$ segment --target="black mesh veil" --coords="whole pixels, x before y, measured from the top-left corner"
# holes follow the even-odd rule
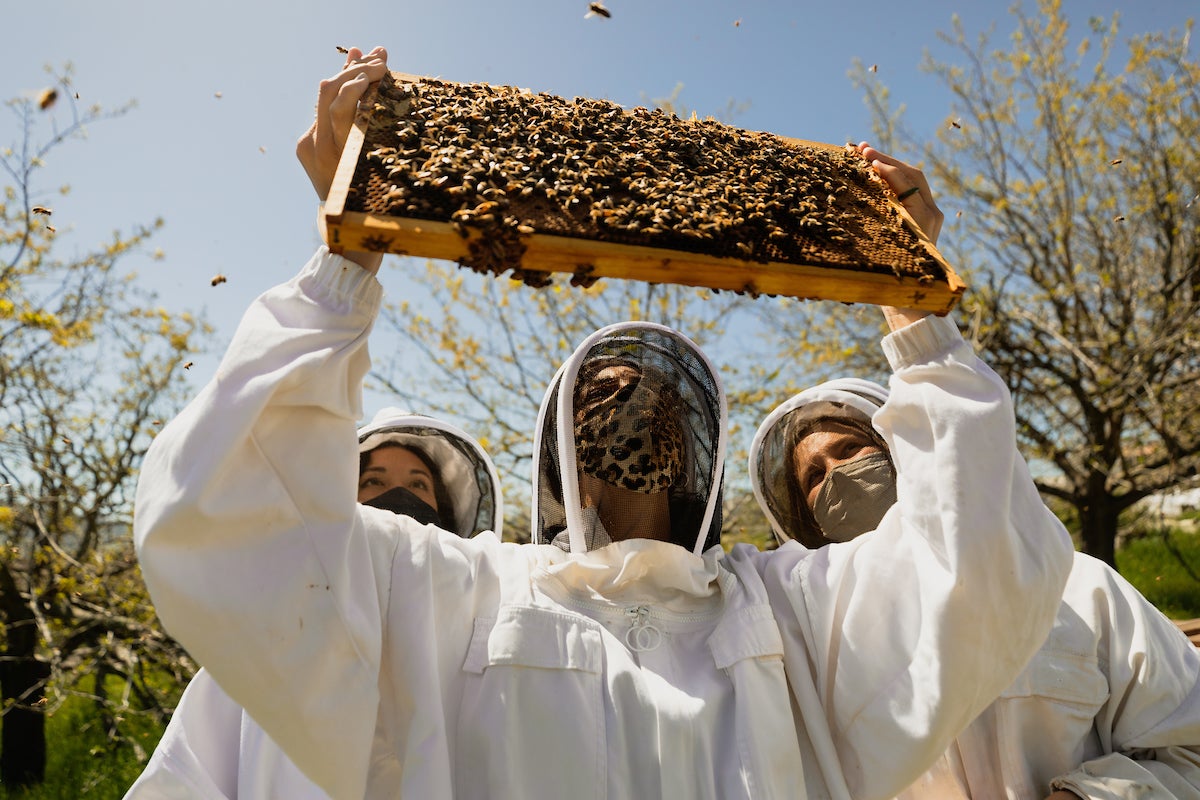
[[[719,542],[721,496],[726,423],[724,391],[710,362],[693,342],[672,329],[650,323],[620,323],[598,331],[581,344],[554,377],[541,407],[535,444],[532,536],[534,543],[556,542],[576,553],[596,548],[611,541],[603,520],[638,520],[647,506],[662,502],[661,492],[666,491],[670,540],[697,554]],[[586,510],[582,498],[588,487],[603,485],[603,500]],[[639,536],[636,526],[624,535]]]
[[[452,510],[453,520],[446,525],[460,536],[469,537],[485,530],[491,530],[502,537],[503,503],[499,480],[493,462],[478,441],[456,426],[435,418],[393,408],[380,410],[369,424],[359,429],[359,453],[366,453],[387,442],[392,442],[421,451],[437,468],[441,485],[436,488],[440,508],[445,502]]]
[[[809,547],[818,547],[828,543],[800,491],[795,475],[794,452],[798,441],[819,422],[834,421],[863,432],[886,454],[890,450],[872,423],[873,416],[887,400],[888,392],[884,387],[866,380],[844,378],[826,382],[801,392],[776,408],[761,424],[752,442],[749,458],[750,478],[756,499],[770,522],[776,537],[781,543],[794,538]]]

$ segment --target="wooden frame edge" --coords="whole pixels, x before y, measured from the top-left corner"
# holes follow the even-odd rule
[[[729,257],[722,258],[674,250],[535,233],[519,238],[525,248],[520,267],[525,270],[574,274],[586,277],[632,279],[741,292],[913,308],[944,315],[956,305],[966,285],[950,270],[948,282],[924,282],[912,277],[776,262],[765,263]],[[449,222],[380,216],[347,211],[337,219],[328,219],[329,237],[345,250],[367,250],[457,262],[469,256],[469,243],[482,237],[480,232],[468,228],[465,238]]]

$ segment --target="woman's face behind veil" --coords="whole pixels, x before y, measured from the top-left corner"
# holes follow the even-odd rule
[[[422,458],[409,448],[397,445],[384,446],[373,449],[367,454],[365,467],[360,472],[357,498],[358,502],[363,503],[396,487],[406,488],[436,511],[439,510],[434,476],[430,468]]]
[[[582,473],[624,490],[646,494],[665,492],[677,484],[684,468],[684,454],[681,401],[677,390],[656,371],[623,361],[603,360],[584,365],[576,385],[574,424],[578,465]]]
[[[708,360],[693,342],[670,328],[646,322],[625,322],[599,330],[580,345],[562,366],[546,394],[540,414],[534,468],[538,491],[534,501],[533,539],[582,553],[628,537],[668,540],[697,555],[719,541],[721,481],[726,419],[720,381]]]

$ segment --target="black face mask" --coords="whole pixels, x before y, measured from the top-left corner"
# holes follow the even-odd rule
[[[390,511],[398,515],[407,516],[422,524],[433,524],[449,530],[436,510],[409,490],[403,487],[395,487],[371,499],[364,502],[364,504]]]

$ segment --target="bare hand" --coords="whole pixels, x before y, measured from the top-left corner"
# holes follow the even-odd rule
[[[359,48],[349,48],[344,67],[332,78],[321,81],[314,122],[297,142],[296,153],[320,199],[324,201],[328,195],[340,157],[355,117],[358,102],[371,84],[380,80],[386,71],[387,52],[381,47],[377,47],[365,56]]]
[[[906,195],[899,201],[924,233],[936,244],[944,219],[944,214],[937,206],[926,178],[921,170],[875,149],[866,142],[861,142],[856,148],[898,196]],[[909,193],[914,187],[919,191]]]
[[[935,245],[945,216],[936,205],[928,183],[922,171],[877,150],[864,141],[859,144],[856,149],[896,194],[905,209]],[[883,311],[890,330],[896,331],[928,315],[928,311],[883,306]]]
[[[387,52],[381,47],[377,47],[365,56],[359,48],[348,49],[345,65],[335,76],[320,83],[315,119],[310,128],[297,141],[296,154],[322,202],[327,198],[343,150],[355,118],[358,103],[371,84],[380,80],[386,71]],[[380,253],[344,252],[344,256],[373,274],[377,273],[383,260]]]

